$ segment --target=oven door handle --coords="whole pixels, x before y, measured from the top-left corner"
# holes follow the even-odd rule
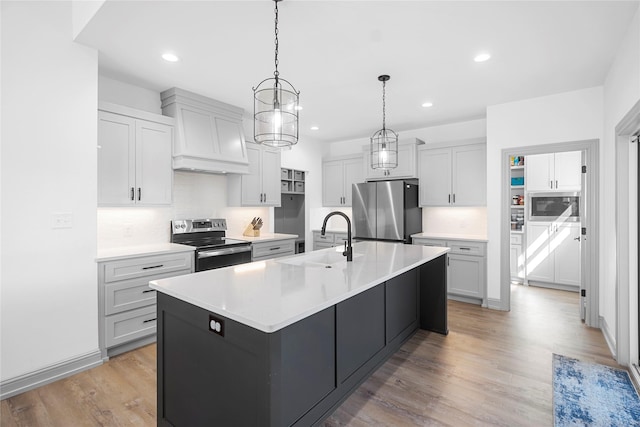
[[[216,256],[229,255],[238,253],[249,252],[251,251],[251,245],[235,247],[225,248],[207,251],[198,252],[196,256],[200,259]]]

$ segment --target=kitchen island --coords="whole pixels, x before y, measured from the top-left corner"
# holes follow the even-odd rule
[[[328,416],[365,380],[420,328],[446,334],[446,248],[409,245],[385,242],[360,242],[353,245],[353,262],[347,263],[341,253],[332,248],[289,257],[240,265],[168,279],[152,281],[149,286],[158,291],[158,426],[226,425],[305,426],[318,424]]]

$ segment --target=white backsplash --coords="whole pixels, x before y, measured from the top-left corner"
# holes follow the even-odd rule
[[[479,235],[486,236],[487,232],[487,216],[486,207],[432,207],[432,208],[422,208],[423,226],[423,232],[428,233],[442,233]]]
[[[97,242],[100,249],[170,242],[170,221],[174,219],[197,218],[227,218],[228,235],[240,236],[249,222],[256,216],[262,217],[267,228],[271,223],[270,219],[272,208],[244,208],[227,206],[227,177],[222,175],[182,172],[174,172],[174,181],[173,205],[168,207],[137,207],[97,208],[98,236]],[[265,232],[274,231],[263,228]]]

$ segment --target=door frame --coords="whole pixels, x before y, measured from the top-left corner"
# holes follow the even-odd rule
[[[587,169],[587,199],[585,217],[585,223],[581,227],[587,227],[587,234],[583,248],[586,252],[582,259],[587,259],[588,263],[581,262],[581,276],[582,288],[586,290],[586,309],[585,322],[587,326],[599,327],[599,228],[597,218],[599,203],[599,140],[595,139],[583,140],[503,149],[501,155],[502,174],[501,181],[502,185],[501,228],[500,250],[501,254],[500,291],[501,309],[507,311],[511,310],[510,240],[510,206],[508,202],[510,198],[510,156],[525,155],[525,166],[527,155],[572,151],[583,151],[583,159]]]
[[[616,172],[616,276],[616,316],[615,357],[619,364],[631,367],[630,372],[640,384],[640,374],[638,370],[639,349],[638,336],[639,321],[638,306],[638,271],[630,268],[633,257],[638,257],[638,170],[637,160],[638,152],[638,143],[630,143],[630,136],[640,129],[640,100],[628,112],[615,128]],[[636,166],[632,167],[632,155],[636,160]]]

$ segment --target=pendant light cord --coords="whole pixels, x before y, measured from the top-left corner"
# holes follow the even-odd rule
[[[279,63],[278,56],[279,41],[278,36],[279,31],[278,30],[278,1],[281,1],[279,0],[275,0],[275,59],[274,64],[275,62],[275,69],[274,74],[276,81],[276,85],[278,78],[279,74],[278,67]]]
[[[382,130],[385,131],[386,129],[386,117],[385,108],[386,100],[385,91],[386,81],[383,81],[383,104],[382,102],[383,108],[383,125]]]

